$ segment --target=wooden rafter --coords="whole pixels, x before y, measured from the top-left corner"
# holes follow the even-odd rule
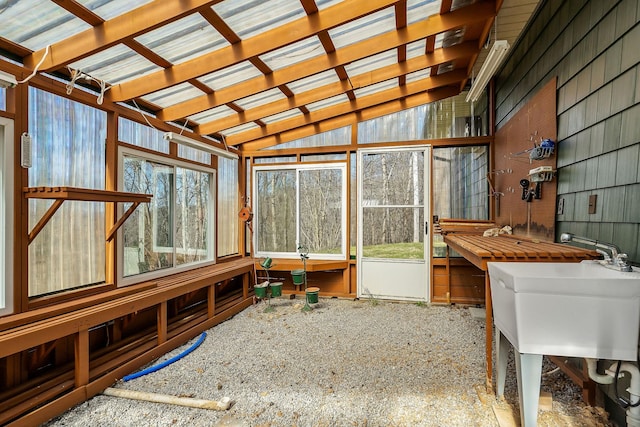
[[[210,134],[261,118],[299,107],[344,93],[350,89],[363,87],[427,68],[433,65],[471,56],[478,48],[476,42],[467,42],[465,43],[442,49],[428,55],[422,55],[411,59],[403,63],[393,64],[377,69],[375,73],[365,73],[351,77],[350,82],[342,81],[328,84],[299,94],[287,99],[282,99],[251,109],[244,111],[242,115],[233,115],[217,120],[199,125],[194,129],[197,134]]]
[[[134,98],[175,85],[196,77],[202,76],[299,41],[314,35],[323,30],[327,30],[394,4],[398,0],[353,0],[348,2],[343,2],[308,16],[283,25],[259,35],[243,40],[241,44],[234,44],[174,66],[168,69],[155,72],[141,78],[135,79],[113,86],[108,95],[112,101],[122,101]]]
[[[482,2],[460,9],[445,15],[435,15],[397,31],[383,34],[345,47],[330,54],[313,58],[273,72],[269,77],[257,77],[218,91],[213,94],[201,96],[163,109],[157,114],[158,118],[168,121],[177,119],[191,115],[255,93],[263,91],[334,68],[339,65],[344,65],[357,60],[448,30],[463,26],[470,22],[476,22],[484,20],[495,14],[493,2]]]
[[[40,71],[48,71],[57,69],[144,33],[160,27],[175,20],[217,3],[223,0],[193,0],[189,2],[169,2],[161,0],[155,0],[94,27],[67,38],[50,46],[50,52],[44,60],[40,67]],[[24,62],[25,66],[32,69],[41,60],[45,53],[45,49],[41,49],[25,57]]]
[[[466,70],[458,70],[438,76],[429,77],[395,88],[389,89],[370,95],[362,97],[318,110],[302,116],[281,121],[264,127],[243,132],[239,134],[229,136],[226,141],[230,145],[236,145],[312,123],[360,110],[384,103],[390,100],[400,99],[415,94],[440,87],[462,82],[466,77]]]
[[[250,142],[239,146],[241,152],[252,152],[312,135],[318,133],[325,132],[350,125],[355,125],[359,121],[368,120],[397,112],[406,109],[426,104],[454,96],[460,92],[459,88],[455,87],[446,87],[431,91],[405,97],[406,98],[389,101],[382,104],[359,111],[350,113],[327,120],[307,125]]]

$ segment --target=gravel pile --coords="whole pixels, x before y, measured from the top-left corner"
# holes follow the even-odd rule
[[[271,300],[276,312],[264,313],[265,303],[254,305],[231,319],[211,329],[200,347],[175,363],[154,373],[114,385],[118,388],[213,400],[229,397],[234,404],[224,412],[145,402],[99,395],[51,421],[48,426],[408,426],[498,426],[493,406],[503,410],[513,409],[517,419],[517,392],[513,359],[510,363],[504,401],[498,401],[484,390],[484,320],[472,317],[468,308],[376,301],[354,301],[322,298],[310,313],[301,312],[302,301],[283,299]],[[543,376],[543,390],[553,393],[553,411],[540,412],[539,426],[608,426],[604,411],[582,404],[579,391],[561,371]],[[157,360],[154,365],[182,353],[193,341]],[[554,366],[546,362],[543,371],[551,371]]]

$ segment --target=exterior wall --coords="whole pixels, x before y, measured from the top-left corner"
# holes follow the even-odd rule
[[[513,48],[510,56],[497,77],[496,92],[496,124],[499,129],[553,77],[557,75],[557,144],[557,193],[556,208],[562,199],[563,210],[556,210],[556,239],[562,231],[617,244],[636,263],[640,263],[640,174],[638,166],[640,155],[640,38],[640,7],[637,0],[604,1],[598,0],[545,0],[522,38]],[[589,198],[592,194],[597,196],[596,213],[588,214]]]
[[[512,48],[511,54],[497,78],[496,91],[496,126],[500,128],[553,77],[557,76],[557,166],[556,241],[562,231],[617,244],[633,263],[640,263],[640,173],[639,169],[640,139],[640,5],[637,0],[545,0],[520,42]],[[624,426],[624,412],[607,398],[605,408]],[[590,195],[597,195],[596,212],[590,215],[588,208]],[[621,381],[620,390],[624,390],[628,383]],[[563,209],[557,209],[562,199]]]

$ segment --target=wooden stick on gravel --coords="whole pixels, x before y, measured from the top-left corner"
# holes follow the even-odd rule
[[[158,403],[163,403],[189,407],[221,411],[228,410],[231,405],[231,398],[225,397],[220,401],[215,401],[200,399],[186,398],[168,395],[144,392],[132,390],[111,388],[107,388],[103,392],[104,395]]]

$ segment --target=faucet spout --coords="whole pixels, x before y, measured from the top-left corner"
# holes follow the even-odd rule
[[[596,248],[596,251],[604,256],[604,260],[607,264],[617,266],[621,271],[625,271],[627,272],[632,271],[632,267],[628,263],[628,258],[627,254],[621,253],[620,249],[615,244],[607,243],[585,237],[576,236],[571,233],[562,233],[560,239],[562,243],[574,242],[592,246]],[[605,255],[605,250],[608,250],[611,254],[611,256]]]

